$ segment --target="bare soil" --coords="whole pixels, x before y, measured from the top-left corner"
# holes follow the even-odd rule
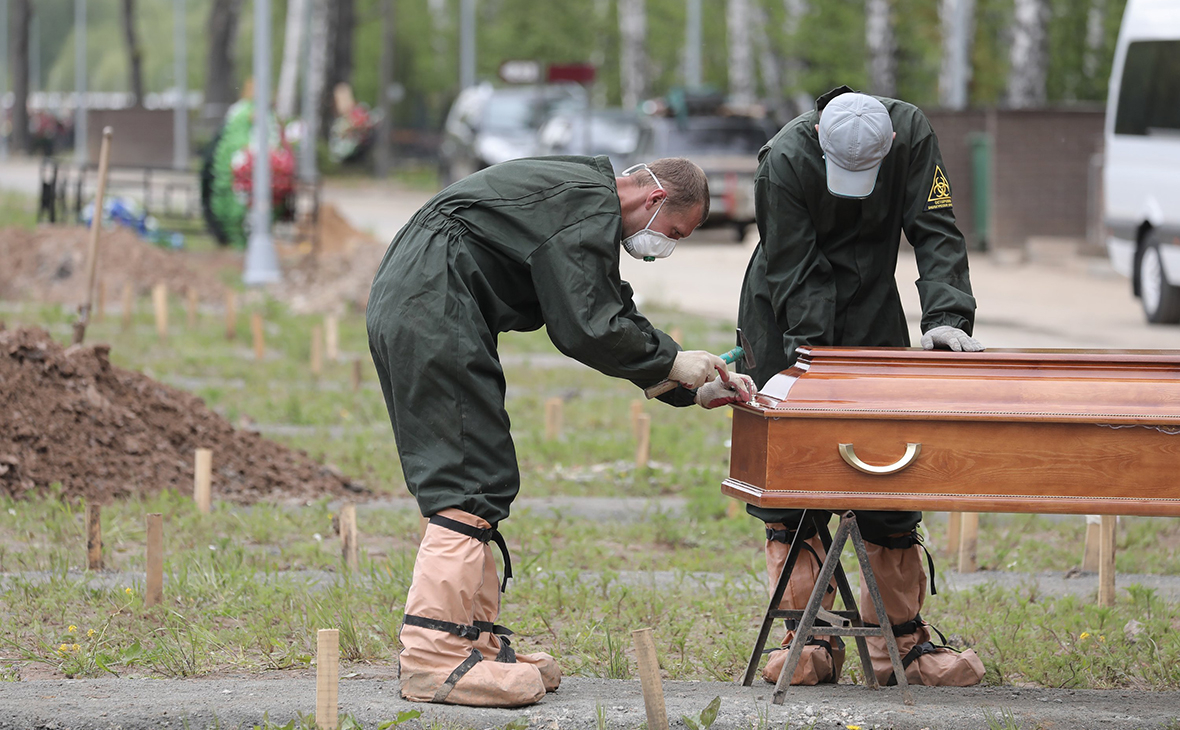
[[[101,502],[173,488],[184,492],[192,489],[194,449],[212,448],[214,464],[212,487],[216,499],[246,504],[262,500],[300,500],[367,492],[337,471],[314,462],[305,453],[294,451],[252,433],[238,430],[194,396],[140,374],[110,365],[108,346],[99,344],[64,348],[41,329],[4,330],[0,324],[0,493],[17,498],[47,490],[53,483],[61,483],[63,496]]]
[[[31,301],[80,304],[85,294],[86,261],[89,233],[85,227],[43,226],[31,231],[15,228],[0,228],[0,300]],[[126,229],[117,228],[102,231],[99,242],[98,280],[104,289],[107,303],[117,300],[125,284],[130,282],[136,296],[147,295],[156,283],[165,283],[169,291],[178,293],[195,290],[201,301],[221,301],[225,289],[216,272],[240,259],[240,253],[225,251],[197,254],[190,252],[166,250],[141,239]]]

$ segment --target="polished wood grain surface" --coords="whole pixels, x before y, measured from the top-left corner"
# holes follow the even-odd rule
[[[798,365],[771,380],[754,403],[734,409],[730,478],[723,485],[724,493],[763,507],[810,507],[832,509],[889,509],[1180,516],[1180,353],[1165,351],[1053,351],[1007,350],[968,354],[887,348],[802,348]],[[895,473],[875,474],[854,468],[840,453],[840,444],[869,470],[894,464]],[[911,463],[902,460],[909,444],[920,444]]]

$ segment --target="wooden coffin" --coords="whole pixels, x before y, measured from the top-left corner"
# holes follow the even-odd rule
[[[1180,516],[1180,351],[1074,350],[991,350],[973,354],[892,348],[803,347],[796,365],[771,379],[752,403],[734,408],[730,477],[722,485],[726,494],[760,507],[1151,515]]]

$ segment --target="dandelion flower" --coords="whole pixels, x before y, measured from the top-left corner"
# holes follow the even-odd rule
[[[88,629],[87,633],[87,637],[93,637],[96,633],[94,629]]]
[[[64,643],[59,646],[58,651],[63,654],[67,652],[67,645]]]
[[[1090,637],[1090,633],[1084,631],[1078,636],[1079,640],[1084,640]]]
[[[134,593],[132,588],[128,587],[125,588],[125,593],[130,596]]]
[[[1103,635],[1099,635],[1097,639],[1101,642],[1105,642],[1105,636]]]
[[[846,725],[847,730],[861,730],[861,726],[853,724],[849,724],[851,725]]]
[[[71,645],[71,650],[76,652],[81,650],[81,648],[79,644],[75,643]]]
[[[67,629],[69,633],[75,633],[77,629],[76,625],[70,624]]]

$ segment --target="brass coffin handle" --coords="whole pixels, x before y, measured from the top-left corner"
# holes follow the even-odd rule
[[[839,447],[840,456],[847,464],[861,472],[874,475],[885,475],[897,473],[914,463],[920,454],[922,447],[921,443],[907,443],[905,453],[900,460],[892,464],[881,466],[870,465],[861,460],[855,453],[853,444],[843,442]]]

